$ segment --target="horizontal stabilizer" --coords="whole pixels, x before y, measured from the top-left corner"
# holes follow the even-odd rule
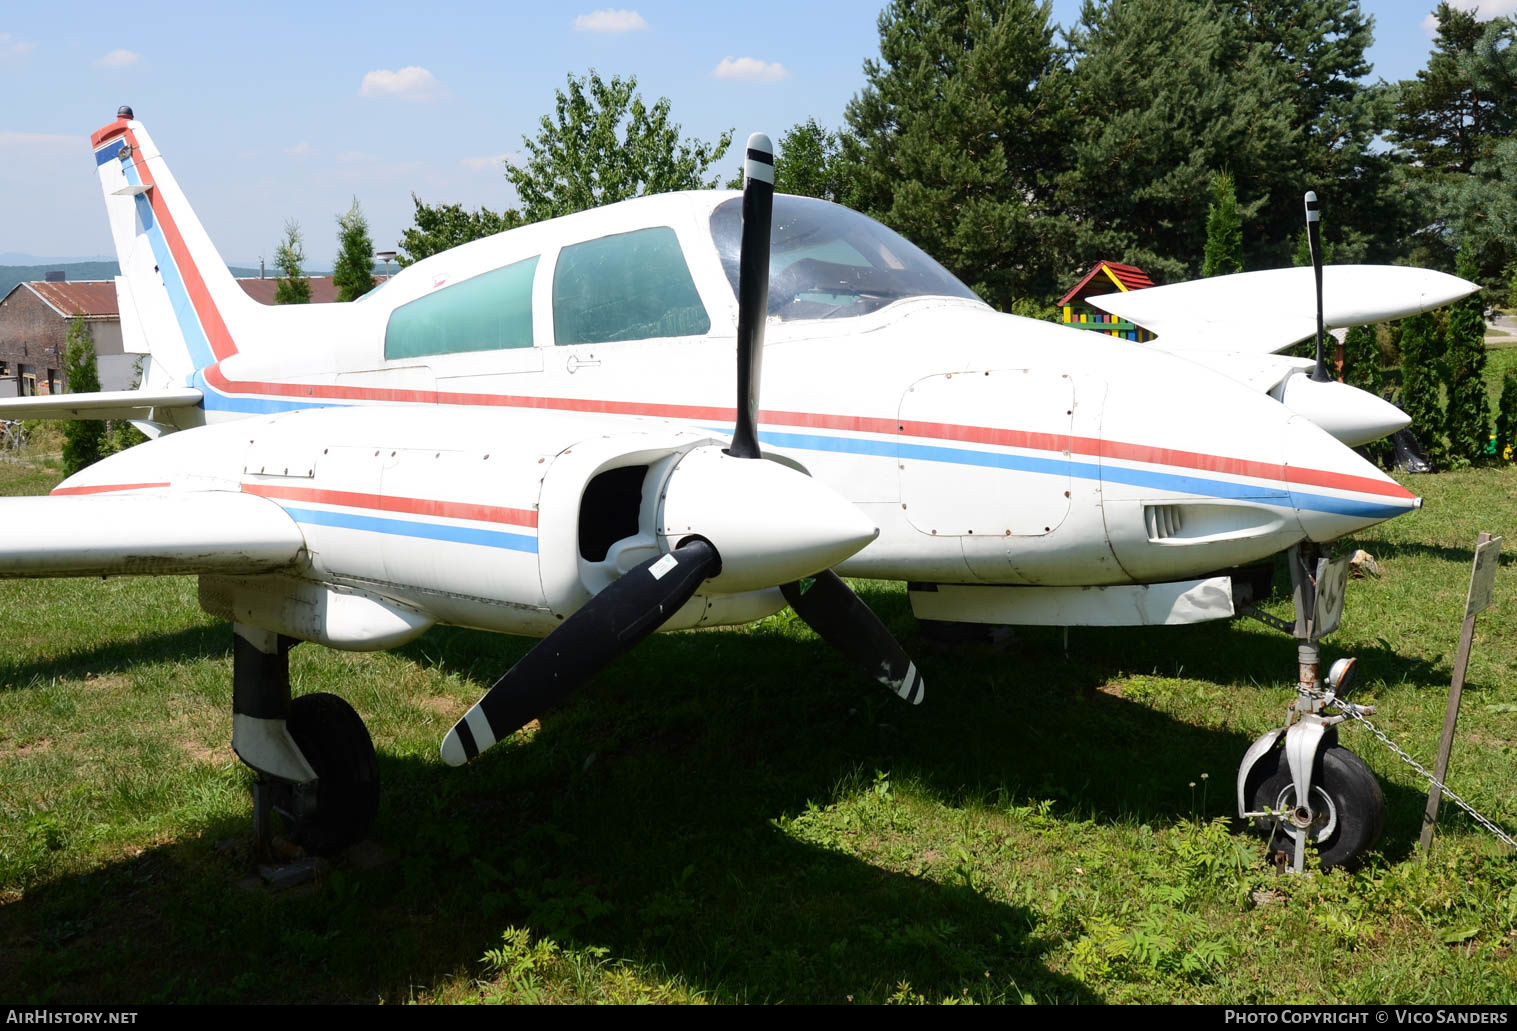
[[[1165,351],[1202,350],[1265,353],[1277,351],[1316,335],[1316,304],[1313,270],[1307,266],[1244,273],[1087,298],[1089,303],[1155,333],[1157,339],[1148,345]],[[1443,272],[1400,266],[1340,265],[1323,268],[1324,324],[1329,328],[1371,324],[1402,318],[1448,304],[1480,289],[1474,284]]]
[[[0,522],[7,530],[0,538],[0,578],[197,574],[248,574],[271,571],[292,565],[304,548],[304,538],[297,524],[275,503],[259,496],[228,491],[189,493],[78,494],[0,499]]]
[[[201,404],[202,392],[194,388],[164,388],[11,398],[0,400],[0,419],[123,419],[152,420],[152,409],[185,408]]]

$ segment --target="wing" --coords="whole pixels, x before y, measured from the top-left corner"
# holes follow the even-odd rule
[[[63,488],[50,497],[0,498],[0,522],[7,530],[0,538],[0,578],[190,574],[249,574],[273,571],[294,564],[305,544],[296,522],[274,502],[262,497],[225,490],[167,494],[168,484],[113,484],[112,493],[96,493],[93,487]]]
[[[1312,268],[1302,267],[1248,272],[1089,298],[1089,303],[1152,331],[1157,338],[1148,345],[1167,351],[1207,351],[1273,353],[1316,334],[1316,304]],[[1324,267],[1324,322],[1328,328],[1370,324],[1402,318],[1442,306],[1477,291],[1478,286],[1446,273],[1408,267],[1343,265]]]
[[[154,409],[185,408],[201,404],[202,392],[195,388],[171,387],[162,388],[0,399],[0,419],[121,419],[154,421]]]

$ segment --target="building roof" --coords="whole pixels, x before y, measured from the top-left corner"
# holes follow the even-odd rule
[[[114,281],[51,282],[37,281],[23,284],[60,315],[68,319],[81,311],[86,318],[118,318],[119,312]]]
[[[1110,287],[1114,286],[1119,293],[1154,286],[1154,282],[1138,267],[1104,260],[1099,262],[1058,302],[1060,306],[1067,305],[1073,300],[1093,295],[1110,292]]]
[[[21,284],[41,299],[62,317],[70,318],[81,311],[86,319],[119,319],[119,310],[114,280],[56,282],[34,281]],[[263,279],[249,278],[235,280],[249,296],[260,303],[273,305],[278,280],[272,277]],[[337,291],[331,276],[309,276],[312,303],[331,303],[337,300]],[[375,275],[376,286],[388,277]]]

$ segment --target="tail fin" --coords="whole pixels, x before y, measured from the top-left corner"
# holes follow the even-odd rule
[[[237,332],[248,325],[255,302],[239,287],[183,195],[152,138],[126,107],[117,120],[91,135],[93,149],[122,275],[116,280],[125,339],[137,339],[151,357],[145,365],[142,386],[146,389],[186,385],[195,373],[238,352]]]

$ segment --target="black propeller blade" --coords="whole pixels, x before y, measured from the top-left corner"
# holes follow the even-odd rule
[[[737,412],[732,441],[726,453],[738,458],[760,458],[756,427],[767,304],[773,202],[774,162],[772,144],[766,135],[754,132],[747,142],[740,251],[737,341]]]
[[[695,594],[702,582],[718,572],[721,564],[714,547],[702,538],[692,538],[667,554],[646,561],[605,587],[515,664],[452,729],[443,741],[442,756],[449,765],[461,765],[557,704],[604,667],[657,629]]]
[[[790,606],[818,635],[876,679],[912,705],[920,704],[924,695],[922,678],[910,658],[873,611],[830,569],[813,576],[782,586],[781,590]]]
[[[1315,283],[1317,324],[1316,331],[1316,361],[1311,378],[1318,382],[1326,382],[1329,378],[1326,369],[1324,349],[1323,261],[1320,230],[1320,213],[1318,200],[1314,191],[1308,191],[1304,198],[1309,249],[1313,267]]]

